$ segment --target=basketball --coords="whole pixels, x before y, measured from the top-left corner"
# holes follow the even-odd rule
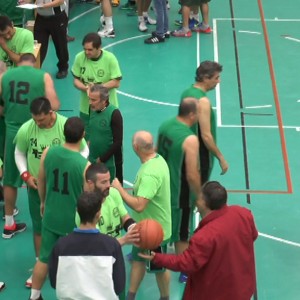
[[[158,222],[152,219],[146,219],[136,224],[135,229],[139,230],[140,236],[140,240],[138,244],[139,248],[143,249],[152,250],[153,250],[159,246],[163,240],[164,235],[162,227]]]

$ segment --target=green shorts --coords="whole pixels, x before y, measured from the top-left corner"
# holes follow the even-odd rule
[[[32,220],[33,232],[37,234],[41,234],[42,228],[42,220],[40,212],[40,199],[37,190],[30,188],[28,188],[28,195],[29,207],[30,215]]]
[[[193,6],[198,6],[202,4],[205,4],[211,1],[209,0],[180,0],[180,4],[184,6],[192,7]]]
[[[172,206],[171,210],[172,224],[172,231],[171,242],[186,241],[188,241],[191,236],[193,232],[193,209],[188,207],[184,208],[173,208]]]
[[[14,129],[16,130],[6,130],[4,158],[3,171],[4,176],[3,177],[3,186],[21,187],[23,181],[22,180],[20,176],[20,174],[15,162],[14,151],[15,153],[15,148],[14,139],[18,130],[19,129]]]
[[[42,235],[40,252],[39,259],[42,262],[47,264],[49,260],[52,250],[54,247],[57,241],[63,235],[59,235],[49,230],[43,226],[42,227]]]

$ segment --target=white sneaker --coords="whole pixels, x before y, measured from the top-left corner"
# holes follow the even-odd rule
[[[113,38],[115,37],[115,33],[113,28],[111,29],[104,28],[103,30],[98,31],[98,35],[101,37],[108,37]]]
[[[32,275],[26,280],[25,285],[27,288],[31,288],[32,286]]]
[[[105,27],[105,19],[104,15],[101,15],[100,20],[100,24],[103,26],[101,27]]]
[[[0,282],[0,293],[5,287],[5,283],[4,282]]]
[[[145,19],[144,20],[145,24],[154,25],[157,23],[155,19],[153,19],[148,16],[143,18]]]
[[[139,22],[139,23],[138,27],[141,32],[146,32],[148,29],[144,21],[143,21]]]
[[[171,8],[170,3],[168,0],[166,6],[168,10]]]

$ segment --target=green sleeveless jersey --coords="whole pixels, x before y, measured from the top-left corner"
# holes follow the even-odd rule
[[[116,108],[116,107],[110,104],[102,112],[92,111],[90,117],[88,130],[89,142],[89,148],[90,152],[89,157],[90,162],[94,163],[97,159],[108,151],[111,146],[113,142],[113,137],[112,133],[111,122],[112,114]],[[105,165],[109,168],[115,165],[114,156],[111,156],[110,159],[105,162]]]
[[[44,165],[46,181],[46,193],[45,208],[43,220],[43,226],[54,233],[61,235],[65,235],[71,232],[75,226],[75,216],[78,196],[82,193],[83,189],[84,171],[88,162],[79,152],[72,151],[62,146],[50,147],[44,161]]]
[[[2,79],[2,96],[4,103],[4,110],[5,122],[8,130],[10,127],[17,128],[21,127],[20,126],[31,118],[30,107],[31,102],[36,98],[41,96],[45,96],[44,81],[44,76],[45,72],[39,69],[36,69],[30,66],[22,66],[8,70],[3,76]]]
[[[206,97],[207,97],[205,92],[198,88],[194,87],[194,85],[192,85],[192,86],[184,91],[181,96],[181,99],[188,97],[192,97],[200,100],[201,98]],[[211,128],[211,132],[216,142],[216,130],[215,113],[211,106],[211,118],[210,122]],[[194,132],[198,134],[199,134],[198,131],[199,129],[196,123],[193,127],[191,127]]]
[[[171,197],[171,206],[175,208],[190,207],[194,205],[195,195],[191,192],[186,178],[185,159],[185,153],[183,149],[183,144],[186,138],[194,134],[190,127],[180,121],[175,117],[163,123],[160,127],[158,133],[158,138],[157,151],[166,161],[168,165],[170,173]]]

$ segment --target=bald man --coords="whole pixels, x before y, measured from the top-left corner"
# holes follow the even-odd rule
[[[171,243],[175,243],[176,254],[181,254],[187,248],[191,230],[189,230],[192,219],[194,207],[195,207],[196,196],[200,191],[201,184],[200,175],[199,144],[197,135],[192,131],[191,126],[197,123],[198,119],[197,107],[199,99],[188,97],[182,100],[179,106],[178,115],[164,122],[159,128],[158,136],[157,151],[166,161],[170,170],[171,188],[172,231]],[[179,280],[184,282],[184,279]]]
[[[168,166],[163,157],[155,152],[154,148],[152,135],[146,131],[140,131],[135,133],[133,140],[133,149],[139,158],[142,164],[137,174],[133,189],[133,195],[128,194],[126,190],[121,185],[117,178],[113,180],[112,186],[118,189],[123,199],[127,205],[133,209],[132,217],[138,222],[149,218],[157,221],[162,225],[164,233],[164,239],[160,247],[153,251],[166,253],[167,245],[171,236],[171,210],[170,179]],[[146,261],[137,254],[143,250],[133,246],[132,251],[132,257],[133,259],[130,278],[130,285],[126,300],[134,300],[138,289],[145,274],[146,268]],[[160,300],[169,300],[169,290],[170,274],[165,269],[155,270],[156,279],[160,293]],[[149,267],[147,271],[152,271]]]

